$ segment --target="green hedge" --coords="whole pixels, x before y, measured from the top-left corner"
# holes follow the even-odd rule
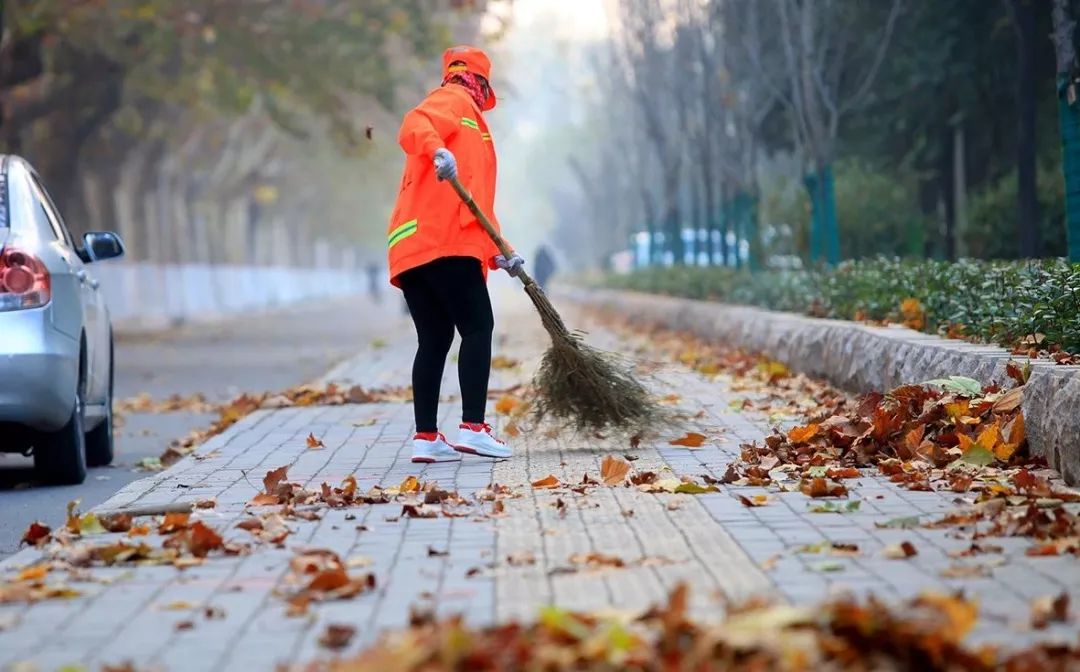
[[[1080,352],[1080,266],[1061,261],[1023,262],[963,261],[959,263],[878,259],[844,263],[834,269],[751,272],[736,269],[685,267],[641,269],[627,275],[607,276],[605,286],[691,298],[727,302],[836,318],[882,320],[912,323],[912,310],[916,309],[925,332],[961,334],[967,337],[1012,347],[1029,335],[1045,334],[1045,344],[1055,344],[1071,352]],[[900,308],[908,298],[918,301],[906,303],[907,314]]]

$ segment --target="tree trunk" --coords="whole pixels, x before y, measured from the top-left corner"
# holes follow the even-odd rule
[[[1077,66],[1074,38],[1075,21],[1071,17],[1069,0],[1054,0],[1052,16],[1054,30],[1052,35],[1056,50],[1058,107],[1066,191],[1066,218],[1068,253],[1071,262],[1080,262],[1080,99],[1080,71]]]
[[[967,214],[967,190],[965,148],[965,132],[962,120],[953,127],[953,191],[955,232],[954,239],[954,256],[967,256],[967,250],[965,240],[968,231]]]
[[[1036,75],[1035,69],[1036,11],[1034,0],[1010,0],[1017,36],[1017,102],[1018,106],[1017,149],[1018,209],[1019,254],[1023,258],[1036,258],[1040,255],[1038,209],[1036,186]]]
[[[945,260],[956,261],[956,229],[954,167],[954,133],[952,128],[942,128],[939,135],[941,144],[938,161],[939,188],[940,198],[943,205],[943,243],[942,248]]]

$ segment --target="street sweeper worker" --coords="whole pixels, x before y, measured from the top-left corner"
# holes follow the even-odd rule
[[[416,433],[411,461],[421,463],[457,461],[463,453],[493,458],[509,458],[512,449],[496,437],[485,420],[494,318],[486,283],[488,270],[502,269],[516,276],[524,263],[519,255],[501,256],[494,243],[446,180],[458,178],[484,212],[493,216],[496,179],[496,156],[492,137],[482,114],[496,105],[496,95],[490,84],[491,61],[481,49],[460,45],[444,52],[442,84],[405,115],[397,140],[406,154],[404,173],[387,233],[390,282],[402,290],[417,332],[418,346],[412,372]],[[451,444],[439,430],[437,423],[441,379],[455,330],[461,335],[458,368],[463,414],[456,439]]]

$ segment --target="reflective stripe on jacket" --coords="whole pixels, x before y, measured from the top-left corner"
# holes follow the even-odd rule
[[[498,230],[494,212],[496,173],[496,155],[489,130],[478,107],[464,88],[451,84],[432,91],[418,106],[405,115],[397,140],[406,154],[405,167],[396,204],[387,230],[388,264],[391,283],[398,287],[397,275],[441,257],[462,256],[478,258],[486,273],[499,251],[448,182],[437,180],[433,163],[435,150],[445,147],[453,153],[457,162],[459,179]]]

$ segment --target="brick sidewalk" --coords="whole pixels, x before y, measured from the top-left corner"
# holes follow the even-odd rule
[[[935,529],[880,529],[874,524],[898,517],[938,514],[953,507],[954,493],[910,492],[874,475],[848,482],[862,507],[851,513],[810,513],[802,493],[771,493],[771,504],[747,509],[732,495],[764,493],[763,489],[722,487],[720,492],[698,495],[646,494],[632,488],[593,488],[585,495],[529,488],[529,482],[553,474],[567,484],[598,476],[603,455],[634,453],[634,469],[720,477],[743,443],[761,440],[770,427],[766,415],[730,409],[748,393],[734,391],[723,377],[710,380],[675,365],[662,367],[656,378],[658,393],[678,392],[682,406],[715,439],[698,451],[669,445],[665,437],[633,450],[601,440],[555,441],[536,436],[515,441],[516,458],[498,463],[470,457],[458,464],[421,466],[410,464],[411,406],[402,402],[257,411],[201,447],[197,454],[163,473],[129,485],[102,508],[216,498],[216,508],[198,515],[232,539],[249,539],[248,533],[234,529],[268,470],[289,464],[289,479],[317,490],[322,481],[335,485],[352,473],[363,491],[372,485],[395,486],[411,474],[467,496],[497,481],[524,495],[505,500],[505,518],[397,518],[401,506],[390,504],[325,510],[321,521],[288,521],[293,532],[283,549],[258,546],[250,556],[211,558],[198,567],[145,566],[92,569],[94,577],[114,579],[109,583],[73,584],[85,594],[74,599],[0,606],[0,667],[31,660],[43,671],[74,664],[89,670],[129,660],[142,667],[176,670],[258,670],[328,655],[317,642],[328,623],[348,623],[359,628],[346,653],[367,645],[384,630],[405,626],[413,606],[428,606],[441,615],[463,612],[476,624],[534,616],[545,603],[582,610],[637,610],[659,601],[679,581],[691,583],[695,615],[709,620],[720,616],[723,600],[765,594],[799,602],[816,600],[839,588],[897,599],[928,589],[962,589],[980,599],[983,620],[973,637],[1020,644],[1036,634],[1001,625],[1026,622],[1030,599],[1067,591],[1080,598],[1080,565],[1072,557],[1028,558],[1024,540],[994,539],[1005,548],[1003,563],[977,579],[943,579],[940,571],[958,562],[947,554],[971,543]],[[297,547],[329,548],[344,558],[367,557],[378,589],[352,599],[315,605],[307,618],[287,618],[283,599],[276,595]],[[387,347],[360,355],[329,373],[328,380],[372,386],[407,384],[413,338],[388,333]],[[528,331],[499,334],[499,353],[526,362],[519,371],[495,371],[493,388],[521,382],[541,352],[545,338],[522,302],[512,302],[498,313],[500,325],[530,326]],[[859,545],[857,557],[837,557],[795,552],[796,548],[826,540]],[[571,555],[597,552],[621,558],[628,566],[587,571],[571,564]],[[919,554],[904,561],[881,557],[884,546],[906,540],[916,545]],[[0,565],[4,576],[39,559],[39,550],[27,549]],[[1039,632],[1039,637],[1076,638],[1074,625]],[[456,400],[455,366],[449,366],[443,397]],[[446,403],[444,428],[452,429],[460,406]],[[618,346],[613,334],[598,329],[592,337],[607,347]],[[309,450],[305,440],[310,432],[325,442],[325,450]],[[191,604],[190,612],[163,609],[177,600]],[[224,615],[209,621],[200,612],[211,605]],[[193,621],[193,629],[176,630],[180,621]]]

